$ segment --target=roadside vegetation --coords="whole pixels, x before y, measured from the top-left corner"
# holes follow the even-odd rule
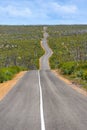
[[[3,83],[3,81],[7,81],[12,79],[15,74],[20,72],[21,71],[27,70],[25,68],[16,66],[11,66],[13,67],[0,68],[0,83]]]
[[[49,46],[52,48],[53,52],[53,54],[51,58],[50,59],[50,64],[52,69],[56,69],[63,75],[68,78],[72,80],[73,83],[78,84],[79,84],[79,87],[82,87],[86,89],[87,91],[87,25],[63,25],[61,26],[49,26],[48,29],[49,36],[48,41]]]
[[[43,27],[41,26],[0,26],[0,82],[3,82],[8,80],[12,78],[14,74],[15,74],[22,70],[29,70],[38,69],[39,67],[39,59],[43,54],[44,52],[40,45],[41,38],[43,37],[43,31],[42,33]]]

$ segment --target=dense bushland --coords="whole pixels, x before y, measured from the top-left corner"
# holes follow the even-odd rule
[[[6,67],[6,72],[7,74],[7,70],[9,67],[16,66],[23,68],[30,69],[38,69],[39,67],[39,59],[43,54],[44,52],[40,45],[41,38],[43,37],[43,31],[42,33],[43,27],[41,26],[0,26],[0,70],[2,69],[2,71],[0,71],[0,81],[2,82],[1,77],[3,77],[4,74],[5,76],[5,73],[1,74],[3,72],[3,68],[4,68],[4,72]],[[14,72],[17,69],[13,67]],[[11,76],[6,76],[9,77]]]
[[[49,36],[48,43],[51,48],[52,48],[53,52],[53,54],[51,58],[50,59],[50,64],[52,69],[60,69],[62,74],[67,75],[72,79],[77,80],[79,82],[80,80],[80,84],[84,84],[84,87],[87,88],[87,25],[63,25],[61,26],[49,26],[48,28]]]
[[[39,67],[39,61],[40,55],[41,57],[44,52],[43,51],[43,50],[40,45],[40,41],[42,37],[42,27],[40,26],[0,26],[0,67],[17,66],[21,66],[25,67],[29,69],[38,69]]]

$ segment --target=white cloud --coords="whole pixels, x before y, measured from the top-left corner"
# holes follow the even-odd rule
[[[83,12],[78,3],[79,0],[76,0],[78,2],[72,2],[75,1],[75,0],[67,1],[69,2],[64,2],[60,0],[4,0],[1,2],[0,0],[0,21],[1,23],[1,19],[4,23],[6,22],[11,23],[11,22],[15,24],[16,23],[32,23],[30,24],[37,23],[43,23],[43,24],[47,22],[48,23],[61,23],[67,21],[68,24],[68,20],[71,24],[71,20],[73,23],[73,21],[75,22],[76,20],[79,21],[79,19],[86,18],[87,14],[85,13],[87,12],[85,8],[83,11]],[[83,0],[83,1],[87,1],[85,0]],[[82,0],[80,0],[81,2]],[[87,21],[86,19],[85,21]]]
[[[27,8],[21,8],[12,6],[8,6],[6,7],[0,7],[0,13],[8,14],[9,15],[13,17],[18,17],[19,16],[23,17],[27,17],[31,16],[32,13],[30,9],[26,7]]]
[[[70,13],[68,14],[72,13],[76,13],[78,9],[75,5],[61,5],[55,2],[53,2],[52,1],[51,6],[55,12],[64,13]]]

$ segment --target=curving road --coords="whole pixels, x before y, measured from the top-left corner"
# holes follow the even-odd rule
[[[45,51],[45,53],[40,59],[40,69],[43,70],[49,70],[50,68],[49,64],[49,60],[48,60],[50,56],[51,56],[53,52],[52,51],[49,47],[47,43],[48,33],[46,31],[46,26],[45,28],[44,26],[43,31],[44,29],[43,38],[41,42],[41,45]]]
[[[27,72],[21,80],[14,87],[6,96],[0,103],[0,130],[87,130],[87,97],[81,94],[76,91],[59,79],[51,72],[48,61],[49,56],[51,56],[52,52],[47,45],[47,37],[46,28],[44,28],[44,37],[42,41],[43,48],[46,50],[45,54],[42,58],[41,56],[40,62],[41,66],[40,65],[40,70],[35,70]]]

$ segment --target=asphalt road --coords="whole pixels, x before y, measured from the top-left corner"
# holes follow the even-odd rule
[[[49,62],[49,58],[52,54],[53,53],[51,49],[49,47],[47,43],[48,33],[46,32],[46,28],[44,26],[44,31],[43,38],[41,42],[42,45],[44,50],[45,50],[45,54],[40,58],[40,69],[43,70],[49,70],[50,69]]]
[[[46,36],[44,39],[43,37],[43,43],[42,43],[44,47],[47,50],[45,54],[41,59],[41,65],[40,70],[35,70],[27,72],[21,80],[14,87],[6,96],[0,103],[0,130],[87,130],[87,97],[79,93],[66,84],[55,76],[51,71],[47,60],[46,61],[45,59],[45,58],[47,54],[47,58],[48,59],[52,52],[50,51],[49,53],[48,49]],[[45,61],[43,62],[43,58]],[[44,31],[46,31],[45,28]]]

